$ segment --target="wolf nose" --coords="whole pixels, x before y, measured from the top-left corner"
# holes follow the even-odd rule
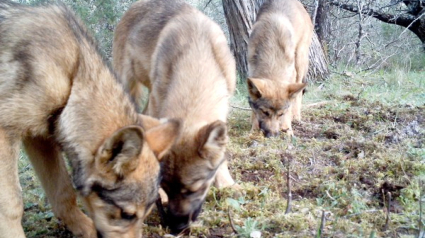
[[[264,134],[266,138],[275,137],[279,135],[279,132],[274,132],[267,130],[268,131],[263,131]]]
[[[170,228],[171,232],[171,234],[176,235],[180,235],[186,231],[189,227],[189,225],[187,224],[180,224],[179,226],[173,227]]]

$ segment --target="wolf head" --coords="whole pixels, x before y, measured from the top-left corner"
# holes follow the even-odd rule
[[[164,123],[157,122],[154,127],[143,121],[143,128],[135,125],[122,128],[116,131],[100,145],[95,155],[95,160],[89,172],[88,185],[82,192],[83,198],[96,227],[98,236],[107,238],[124,237],[141,237],[143,220],[149,213],[157,198],[159,183],[160,166],[158,161],[171,147],[180,132],[180,122],[176,120],[170,120]],[[158,121],[152,118],[141,116],[142,119]]]
[[[267,79],[249,78],[247,80],[249,95],[249,103],[255,117],[259,128],[266,137],[278,136],[281,130],[286,131],[291,129],[291,122],[292,118],[291,107],[292,102],[296,95],[302,91],[306,87],[307,83],[292,83],[288,84],[278,83]]]
[[[224,161],[224,156],[226,144],[228,139],[226,126],[224,122],[218,120],[200,128],[200,129],[190,133],[183,133],[180,139],[175,143],[170,152],[162,161],[162,176],[161,185],[168,197],[168,203],[165,221],[173,234],[178,234],[190,226],[190,222],[195,221],[201,211],[201,208],[209,188],[214,180],[218,168]]]

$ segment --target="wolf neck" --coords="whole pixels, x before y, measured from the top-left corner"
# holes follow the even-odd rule
[[[162,86],[154,87],[151,93],[157,101],[153,116],[159,117],[180,118],[184,120],[186,124],[197,124],[200,122],[211,122],[217,120],[221,120],[225,122],[228,108],[228,101],[231,95],[228,88],[227,81],[215,58],[209,40],[201,38],[186,45],[184,53],[174,52],[169,54],[180,54],[176,61],[171,59],[175,58],[167,55],[159,55],[158,58],[163,59],[154,67],[166,69],[170,69],[167,74],[163,73],[157,74],[154,80],[155,84]]]
[[[186,80],[173,79],[171,83],[169,92],[166,98],[160,106],[157,112],[162,115],[159,117],[178,118],[183,119],[185,125],[189,127],[193,125],[212,122],[216,120],[221,120],[225,122],[228,109],[228,101],[230,97],[225,79],[219,76],[209,78],[208,73],[206,77],[195,77],[190,80],[185,74]]]
[[[62,112],[59,119],[57,133],[63,146],[70,160],[84,161],[83,163],[91,162],[97,149],[103,141],[119,128],[137,123],[137,114],[133,106],[122,88],[111,71],[105,64],[99,54],[92,47],[88,52],[81,53],[78,68],[73,79],[70,94],[67,103]]]

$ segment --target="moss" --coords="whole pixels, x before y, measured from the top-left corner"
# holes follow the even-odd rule
[[[231,189],[210,189],[199,220],[195,223],[190,233],[190,237],[235,237],[227,215],[230,208],[234,224],[247,232],[255,222],[254,227],[262,232],[262,237],[310,237],[315,236],[320,225],[322,209],[328,212],[324,230],[324,237],[366,237],[372,234],[376,237],[410,236],[418,229],[419,190],[424,189],[419,186],[418,179],[425,174],[425,153],[424,142],[425,134],[423,108],[424,101],[421,94],[409,96],[415,104],[404,103],[394,98],[394,91],[377,90],[378,84],[373,77],[363,78],[359,76],[352,80],[331,79],[325,83],[324,89],[318,89],[317,85],[311,85],[309,93],[305,95],[305,104],[327,100],[327,104],[317,107],[303,107],[303,123],[294,123],[294,132],[296,137],[293,141],[286,138],[265,139],[260,133],[251,133],[250,112],[234,108],[229,115],[229,128],[230,141],[227,154],[230,162],[230,170],[236,180],[243,188],[241,197]],[[45,215],[50,209],[26,159],[22,158],[19,165],[26,209],[23,223],[28,237],[71,237],[55,218],[46,219]],[[154,209],[148,220],[144,233],[145,237],[161,237],[169,232],[159,225],[158,215]],[[391,192],[393,199],[391,210],[391,221],[388,231],[383,231],[385,220],[383,193]],[[290,171],[292,186],[292,212],[286,215],[287,195],[286,177],[288,161],[290,161]],[[241,90],[231,102],[241,107],[247,107],[245,91]],[[239,204],[239,210],[227,203],[230,197]],[[406,84],[406,88],[391,88],[398,91],[411,90],[412,84]],[[424,83],[412,83],[425,92]],[[364,91],[360,94],[359,81],[364,82]],[[407,77],[413,80],[423,80],[418,77]]]

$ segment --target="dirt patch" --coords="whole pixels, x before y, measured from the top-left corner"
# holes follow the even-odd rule
[[[422,125],[416,120],[408,122],[406,125],[400,125],[399,127],[389,131],[387,135],[385,135],[385,143],[388,144],[397,144],[404,140],[408,138],[422,138],[423,141],[424,135],[424,130],[423,125]]]
[[[320,193],[318,192],[318,188],[315,186],[305,186],[301,188],[297,188],[293,189],[292,194],[294,200],[309,199],[315,198],[319,197]],[[287,191],[283,192],[282,193],[282,197],[286,198],[287,196]]]
[[[228,235],[226,236],[225,234],[230,234],[232,233],[231,228],[217,227],[213,229],[209,229],[209,234],[208,238],[218,238],[229,237]]]
[[[273,171],[265,170],[243,170],[245,171],[241,171],[241,180],[244,182],[250,182],[257,183],[261,181],[267,180],[274,176],[274,172]]]
[[[336,131],[329,129],[331,130],[325,130],[327,131],[323,132],[323,134],[327,139],[331,139],[335,140],[339,138],[340,136]]]
[[[300,138],[315,138],[319,136],[320,134],[320,130],[319,132],[318,128],[314,128],[312,127],[316,124],[308,123],[309,124],[305,123],[293,122],[292,125],[293,130],[295,135]]]

